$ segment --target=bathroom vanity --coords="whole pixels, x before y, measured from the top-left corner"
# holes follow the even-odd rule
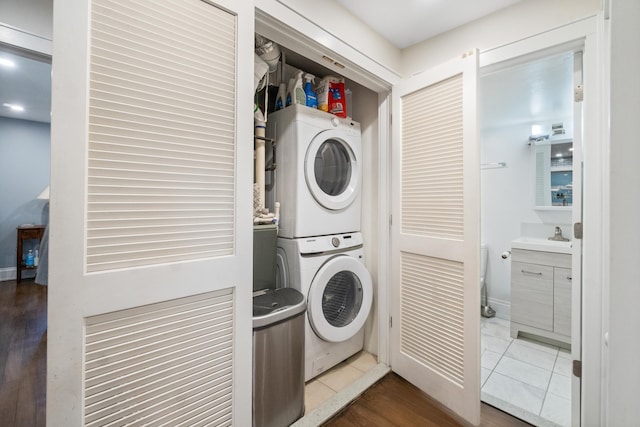
[[[511,286],[511,336],[515,338],[519,332],[523,332],[558,341],[570,345],[571,339],[571,262],[571,242],[559,242],[528,238],[521,238],[512,241]]]

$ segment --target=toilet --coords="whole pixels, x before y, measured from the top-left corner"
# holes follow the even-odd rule
[[[481,315],[484,317],[494,317],[496,313],[488,304],[488,302],[485,279],[486,275],[488,255],[488,249],[486,244],[482,243],[480,249],[480,279],[479,283],[482,297],[481,298]]]

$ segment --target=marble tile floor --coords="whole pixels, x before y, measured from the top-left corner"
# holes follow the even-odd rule
[[[542,427],[571,426],[571,355],[569,351],[558,347],[524,338],[514,339],[510,337],[510,326],[509,321],[493,317],[489,319],[481,318],[481,395],[483,401],[537,426]]]
[[[305,387],[305,413],[308,413],[315,409],[360,378],[366,373],[378,365],[376,356],[364,351],[360,351],[346,360],[308,382]]]

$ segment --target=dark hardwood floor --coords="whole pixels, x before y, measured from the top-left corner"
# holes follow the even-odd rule
[[[419,427],[456,427],[464,425],[455,418],[437,402],[395,373],[390,373],[368,390],[354,402],[328,422],[323,425],[329,427]],[[530,424],[513,417],[491,406],[482,403],[481,412],[481,426],[488,427],[529,426]]]
[[[10,427],[36,427],[45,426],[46,397],[47,287],[34,284],[33,279],[24,279],[18,286],[15,281],[0,281],[0,425]]]

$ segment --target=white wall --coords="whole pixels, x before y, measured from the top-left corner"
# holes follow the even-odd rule
[[[610,85],[611,91],[610,138],[610,225],[609,329],[608,366],[609,370],[607,422],[608,426],[624,426],[637,425],[640,419],[640,406],[637,401],[640,394],[640,368],[638,364],[640,352],[640,334],[638,330],[640,323],[640,276],[638,269],[640,258],[640,191],[637,186],[640,181],[640,144],[638,140],[640,133],[640,81],[638,77],[640,69],[640,50],[636,47],[640,36],[640,2],[633,0],[611,0],[611,72]]]
[[[403,50],[403,57],[402,72],[404,76],[409,76],[450,59],[472,48],[477,48],[481,51],[494,48],[538,34],[545,31],[565,25],[588,16],[592,16],[601,10],[601,0],[522,0],[521,2],[463,26],[410,47]]]
[[[571,211],[548,211],[534,210],[534,180],[533,146],[526,144],[531,130],[531,123],[523,123],[511,126],[491,129],[484,129],[481,133],[481,164],[506,162],[507,168],[481,169],[481,240],[488,245],[488,263],[486,279],[489,302],[497,312],[498,317],[509,319],[511,259],[503,260],[500,253],[510,250],[512,240],[522,236],[546,238],[553,235],[555,225],[561,226],[566,237],[571,237]],[[571,118],[558,118],[559,122],[570,123]]]
[[[25,32],[48,40],[52,40],[53,15],[53,0],[0,0],[0,25],[5,26]]]
[[[48,212],[43,212],[46,201],[35,199],[49,184],[50,156],[50,124],[0,117],[0,269],[14,268],[16,263],[16,227],[22,224],[42,224],[48,220]]]

